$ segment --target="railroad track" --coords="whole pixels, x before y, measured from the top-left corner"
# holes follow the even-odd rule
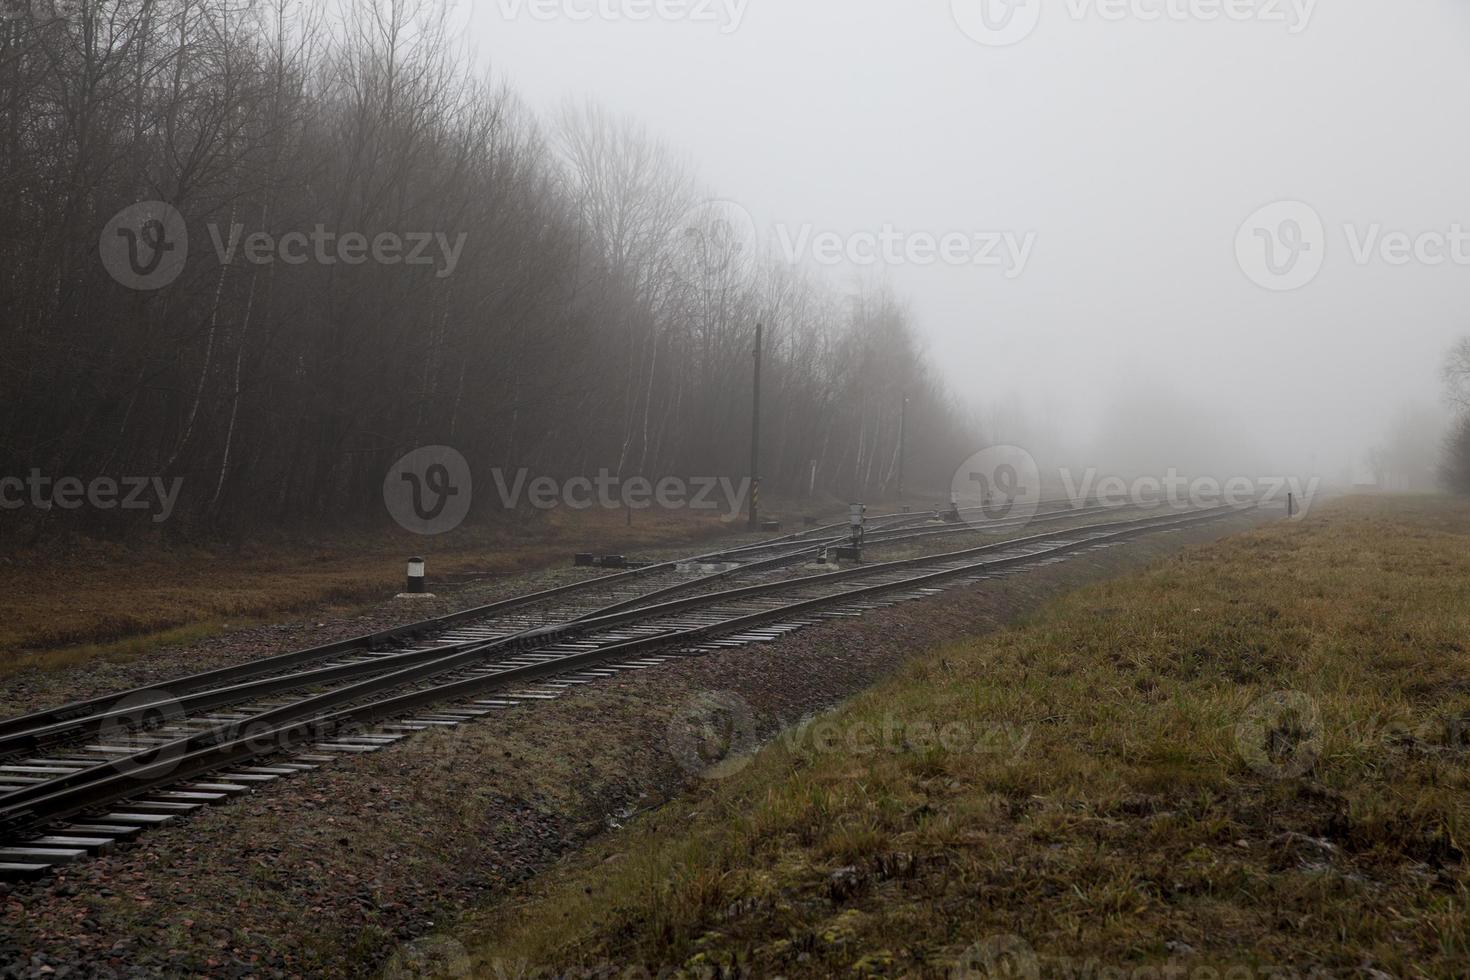
[[[114,706],[124,703],[141,713],[151,704],[204,688],[223,688],[255,678],[280,678],[283,670],[314,683],[375,673],[410,664],[438,647],[425,647],[423,642],[465,624],[500,620],[521,628],[583,617],[602,610],[630,608],[643,601],[703,587],[738,574],[758,574],[814,558],[825,548],[847,541],[847,523],[812,528],[771,540],[648,565],[503,600],[374,633],[185,676],[160,685],[109,694],[0,721],[0,762],[20,752],[32,752],[73,733],[94,729]],[[873,520],[884,524],[868,534],[868,544],[888,544],[940,535],[997,533],[1029,523],[1022,518],[910,530],[911,525],[936,519],[934,513],[881,515]],[[1028,522],[1034,524],[1084,517],[1113,508],[1095,506],[1039,513]],[[678,579],[668,587],[640,591],[639,584],[664,577]],[[330,672],[313,675],[302,669],[312,664],[330,665]],[[0,795],[16,782],[0,770]],[[1057,500],[1044,503],[1053,505],[1074,503]],[[270,694],[289,689],[278,684]]]
[[[154,727],[192,715],[233,706],[251,715],[283,704],[256,700],[292,691],[351,681],[428,662],[467,647],[560,622],[576,622],[594,615],[604,615],[667,599],[678,593],[708,588],[734,575],[760,575],[815,556],[828,540],[784,545],[774,556],[699,575],[648,591],[630,591],[625,583],[641,574],[618,574],[498,603],[403,628],[422,635],[433,630],[440,644],[373,649],[363,639],[288,654],[178,679],[161,688],[140,688],[13,719],[0,726],[0,760],[107,731],[115,738],[130,729]],[[0,795],[27,790],[27,784],[45,782],[47,760],[23,760],[23,764],[0,766]],[[546,599],[563,597],[584,591],[569,605],[548,605]],[[299,667],[305,658],[316,665],[286,673],[273,673],[269,667]],[[231,716],[203,714],[205,721],[229,721]],[[974,528],[946,528],[947,533],[976,533]],[[890,532],[884,541],[904,540],[908,535]],[[999,522],[999,527],[1021,525],[1017,522]],[[705,562],[708,556],[698,556],[690,562]],[[94,753],[106,747],[92,746]]]
[[[371,643],[383,634],[198,674],[170,682],[166,687],[137,689],[12,719],[0,725],[0,799],[17,800],[57,777],[96,761],[95,756],[137,751],[168,741],[156,734],[199,722],[212,725],[251,718],[291,704],[279,695],[302,691],[304,697],[435,660],[460,649],[556,623],[622,611],[688,591],[706,589],[733,575],[756,575],[779,569],[813,556],[833,539],[779,542],[774,555],[646,591],[629,590],[630,580],[647,576],[653,568],[595,579],[402,628],[394,635],[435,633],[442,641],[434,645],[397,643],[380,649]],[[744,553],[771,551],[770,541],[695,558],[693,562],[732,558]],[[578,593],[572,605],[548,605],[548,600]],[[49,756],[37,758],[16,757],[49,749]],[[907,535],[889,530],[886,540],[901,540]],[[892,515],[907,524],[911,515]],[[997,522],[997,529],[1020,522]],[[947,529],[972,533],[974,528]],[[92,736],[93,744],[77,741]]]
[[[374,751],[426,728],[452,726],[526,701],[549,700],[576,686],[687,655],[769,640],[812,623],[934,593],[951,583],[993,575],[1143,534],[1171,530],[1235,513],[1237,508],[1214,508],[1070,528],[930,556],[900,560],[674,598],[675,593],[731,575],[730,569],[625,598],[564,618],[523,611],[488,622],[484,609],[522,609],[517,599],[431,621],[440,631],[436,645],[364,652],[360,647],[341,647],[349,656],[300,671],[241,679],[213,671],[185,679],[188,690],[161,698],[146,691],[99,699],[26,718],[43,718],[40,726],[8,724],[0,730],[0,745],[15,749],[59,748],[0,767],[0,875],[25,876],[111,848],[117,841],[263,783],[320,765],[345,754]],[[780,567],[810,555],[826,543],[804,532],[781,543],[775,555],[747,562],[737,570]],[[731,549],[716,556],[771,551],[771,541],[754,548]],[[316,648],[269,659],[277,664],[310,662],[296,659]],[[929,530],[974,534],[977,528],[966,527]],[[629,583],[626,574],[590,580]]]

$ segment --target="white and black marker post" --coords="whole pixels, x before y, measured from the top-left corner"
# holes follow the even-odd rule
[[[851,547],[857,549],[862,547],[864,534],[865,520],[865,505],[860,503],[852,503],[850,507],[850,519]]]
[[[405,593],[415,595],[424,594],[426,590],[426,565],[424,559],[420,557],[414,557],[409,559],[407,567],[407,575]]]

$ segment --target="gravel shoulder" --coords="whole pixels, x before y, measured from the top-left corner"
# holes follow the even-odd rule
[[[598,847],[600,834],[682,792],[693,778],[670,749],[670,724],[685,705],[712,692],[729,692],[750,706],[761,737],[840,702],[892,672],[907,657],[947,641],[987,632],[1082,584],[1125,573],[1264,519],[1257,513],[1142,539],[856,618],[814,626],[780,640],[620,675],[546,703],[518,707],[451,731],[421,734],[380,752],[346,760],[265,788],[143,837],[133,846],[40,883],[0,888],[0,976],[210,975],[215,976],[362,976],[411,944],[443,932],[460,916],[515,897],[519,886],[569,855]],[[387,605],[354,615],[240,631],[139,662],[31,678],[28,687],[6,692],[5,713],[70,697],[152,682],[166,676],[362,633],[401,621],[401,609]],[[566,580],[569,569],[474,587],[439,600],[442,610]],[[413,620],[435,611],[421,605]]]

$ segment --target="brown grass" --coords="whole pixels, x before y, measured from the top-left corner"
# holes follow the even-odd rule
[[[764,748],[747,767],[647,816],[587,860],[542,879],[517,903],[486,913],[460,930],[482,975],[530,976],[600,968],[766,976],[1269,976],[1460,977],[1470,972],[1465,853],[1470,807],[1470,504],[1446,499],[1350,499],[1316,511],[1305,523],[1277,523],[1166,561],[1142,575],[1077,591],[1016,628],[921,655],[896,679]]]
[[[0,566],[0,590],[6,597],[4,618],[0,618],[0,678],[28,668],[55,669],[99,659],[130,660],[161,643],[198,639],[228,624],[238,625],[330,604],[351,605],[383,597],[402,581],[406,557],[420,554],[429,560],[431,576],[480,575],[490,577],[567,563],[574,550],[613,552],[681,544],[725,534],[731,527],[717,517],[689,514],[636,514],[630,527],[623,511],[539,512],[494,528],[468,528],[430,539],[399,531],[232,550],[135,548],[89,543],[70,546],[63,556],[53,552],[11,554]]]

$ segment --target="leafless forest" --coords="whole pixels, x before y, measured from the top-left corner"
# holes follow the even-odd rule
[[[184,478],[173,534],[211,535],[325,519],[364,525],[385,520],[379,492],[385,469],[400,453],[429,443],[460,447],[483,481],[489,468],[527,466],[543,474],[744,475],[749,442],[751,356],[756,323],[765,323],[763,474],[768,493],[805,494],[816,460],[817,490],[879,499],[897,492],[900,404],[909,397],[908,484],[940,486],[974,442],[968,420],[935,379],[901,301],[877,283],[840,295],[771,260],[720,224],[692,164],[630,122],[587,103],[535,118],[511,88],[470,73],[433,7],[394,0],[352,0],[337,11],[280,0],[57,0],[46,17],[30,11],[0,20],[0,232],[4,410],[0,417],[0,471]],[[455,265],[246,262],[230,241],[322,229],[363,235],[432,233],[464,244]],[[119,210],[149,199],[167,202],[186,219],[189,245],[184,271],[164,289],[138,291],[118,284],[99,260],[99,238]],[[18,533],[35,540],[74,520],[116,531],[123,515],[44,512]],[[487,493],[475,501],[482,513],[499,503]]]

